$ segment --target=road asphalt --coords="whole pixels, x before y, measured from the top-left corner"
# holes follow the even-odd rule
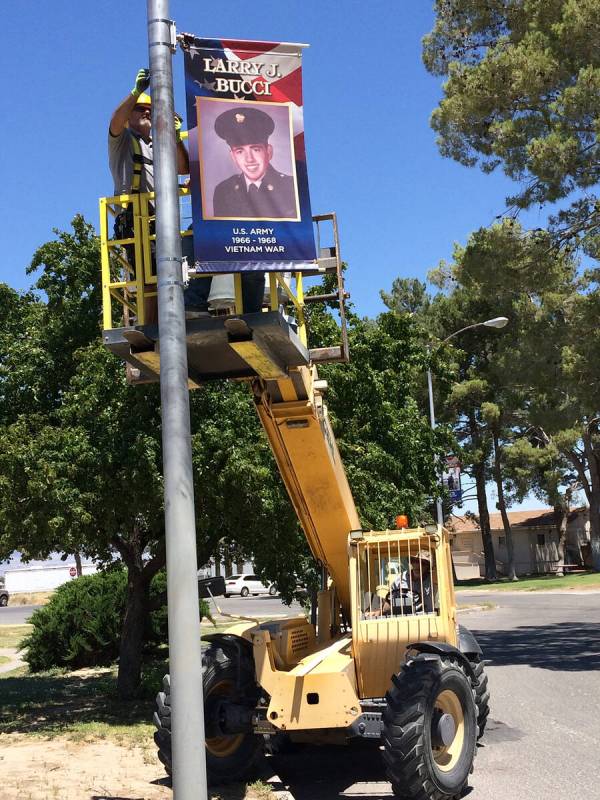
[[[461,612],[461,622],[474,631],[484,650],[491,691],[491,712],[486,733],[478,749],[474,770],[465,796],[472,800],[595,800],[600,797],[600,761],[598,754],[600,739],[600,593],[481,593],[467,597],[460,593],[459,603],[495,603],[497,608]],[[288,755],[270,758],[273,788],[287,791],[293,800],[336,800],[343,797],[376,800],[393,796],[385,779],[378,746],[355,743],[347,747],[307,747]]]
[[[27,606],[15,605],[13,606],[9,604],[8,606],[0,608],[0,625],[17,625],[26,623],[31,615],[39,606]]]

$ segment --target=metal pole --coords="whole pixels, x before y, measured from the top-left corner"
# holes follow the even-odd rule
[[[171,682],[173,781],[173,792],[175,800],[203,800],[207,798],[197,566],[187,362],[181,255],[181,248],[172,73],[171,28],[168,0],[147,0],[149,59],[152,99],[153,152],[156,205],[156,249],[161,371],[160,375],[161,395],[168,606],[169,652]]]
[[[427,374],[429,401],[430,417],[430,425],[432,430],[435,430],[436,426],[433,395],[432,380],[431,370],[428,367]],[[436,503],[437,521],[438,525],[443,525],[443,513],[442,500],[439,495],[436,499]],[[439,469],[439,461],[436,457],[436,465]]]

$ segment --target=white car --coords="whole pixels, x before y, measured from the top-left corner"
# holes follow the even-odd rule
[[[232,595],[239,595],[242,597],[246,597],[251,594],[255,594],[267,593],[271,596],[275,596],[277,592],[275,585],[265,586],[258,576],[246,574],[235,574],[225,578],[225,597]]]

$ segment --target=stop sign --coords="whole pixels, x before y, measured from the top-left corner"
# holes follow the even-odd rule
[[[74,566],[73,566],[69,569],[69,573],[70,577],[76,577],[77,573],[76,567]]]

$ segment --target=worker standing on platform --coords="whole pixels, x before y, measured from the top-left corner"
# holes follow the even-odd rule
[[[114,111],[110,121],[108,142],[109,164],[114,183],[114,195],[154,191],[154,182],[151,125],[151,97],[145,93],[150,85],[150,71],[142,67],[137,73],[134,88]],[[210,291],[211,277],[199,277],[191,280],[184,293],[186,318],[208,316],[208,298]],[[264,272],[243,272],[242,277],[242,298],[245,313],[261,311],[264,292]],[[177,145],[177,166],[179,174],[189,174],[189,157],[180,135],[181,119],[176,117],[175,122]],[[115,232],[119,238],[127,238],[133,234],[133,220],[131,206],[116,219]],[[194,262],[192,236],[182,238],[182,254],[191,266]],[[153,308],[146,307],[147,322],[156,322],[156,302]]]
[[[114,179],[114,195],[150,192],[154,191],[153,158],[151,128],[151,97],[145,93],[150,84],[150,70],[142,68],[138,71],[133,89],[114,111],[110,121],[108,143],[109,165]],[[194,278],[184,292],[184,300],[187,318],[208,315],[208,297],[210,290],[211,278]],[[177,167],[179,175],[189,174],[189,156],[180,136],[181,119],[176,117],[175,122],[177,146]],[[130,206],[119,215],[115,223],[115,233],[120,239],[133,236],[133,214]],[[182,256],[186,258],[191,266],[194,262],[192,236],[182,238]],[[152,307],[147,306],[146,311],[147,322],[156,322],[156,303],[153,297]],[[133,253],[127,253],[131,259]]]

